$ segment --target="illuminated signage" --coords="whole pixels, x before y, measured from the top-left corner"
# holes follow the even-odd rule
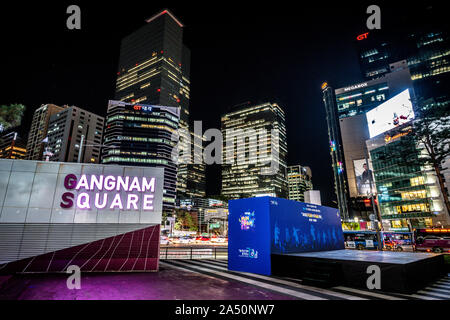
[[[248,230],[255,227],[255,211],[251,212],[248,211],[239,217],[240,227],[241,225],[241,230]]]
[[[343,163],[340,161],[338,161],[337,164],[337,170],[338,174],[340,174],[344,171],[343,167]]]
[[[408,135],[411,131],[412,130],[407,130],[409,131],[399,133],[392,136],[388,134],[386,134],[384,139],[386,143],[389,143],[403,136],[404,136]]]
[[[323,90],[327,88],[328,87],[328,83],[327,82],[323,82],[325,83],[322,83],[321,88]]]
[[[331,152],[337,151],[336,150],[336,146],[334,141],[330,141],[330,146]]]
[[[258,250],[257,250],[250,248],[246,248],[244,249],[239,249],[239,255],[238,257],[242,258],[246,258],[257,259],[258,257]]]
[[[369,84],[367,82],[365,83],[358,84],[344,88],[344,91],[349,91],[365,87]]]
[[[365,39],[367,39],[367,35],[370,33],[368,32],[361,34],[356,37],[358,41]]]
[[[76,175],[72,174],[68,174],[64,180],[64,186],[66,190],[71,190],[62,194],[60,206],[65,209],[71,208],[76,204],[76,208],[88,210],[92,208],[115,210],[113,209],[140,210],[153,211],[153,204],[156,181],[156,178],[121,176],[86,175],[84,174],[78,179]]]
[[[152,106],[148,106],[134,105],[133,108],[135,110],[147,112],[151,112],[152,110]]]
[[[370,137],[371,138],[408,122],[414,119],[414,114],[410,96],[408,88],[402,92],[375,108],[367,112],[366,115]]]

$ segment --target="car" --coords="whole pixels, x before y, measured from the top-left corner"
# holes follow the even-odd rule
[[[199,236],[201,237],[197,237],[196,240],[197,243],[205,243],[210,242],[211,239],[209,237],[203,236]]]
[[[162,236],[160,238],[160,244],[163,245],[168,245],[170,242],[168,237]]]
[[[189,244],[193,242],[194,240],[192,238],[188,237],[184,236],[186,237],[181,237],[174,241],[174,243],[179,244]]]
[[[220,237],[212,237],[211,240],[211,242],[218,243],[224,243],[226,242],[226,238]]]

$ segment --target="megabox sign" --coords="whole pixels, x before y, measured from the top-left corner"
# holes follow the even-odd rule
[[[77,209],[90,209],[94,207],[97,209],[116,209],[153,211],[153,202],[156,183],[162,183],[154,177],[143,177],[91,175],[82,174],[79,178],[74,174],[67,174],[64,180],[64,187],[68,191],[62,194],[60,206],[65,209],[71,208],[75,205]],[[74,191],[78,191],[76,196]]]

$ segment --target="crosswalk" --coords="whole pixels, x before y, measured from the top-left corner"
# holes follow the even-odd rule
[[[176,259],[160,260],[160,265],[168,268],[172,268],[184,271],[193,272],[224,280],[239,282],[299,299],[306,300],[450,300],[450,274],[421,290],[413,294],[405,294],[366,290],[339,286],[325,289],[301,284],[301,280],[289,278],[259,275],[250,273],[231,271],[228,270],[226,260],[211,260],[207,259],[189,260],[174,260]]]

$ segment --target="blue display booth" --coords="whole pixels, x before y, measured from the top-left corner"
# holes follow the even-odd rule
[[[271,254],[284,254],[305,252],[339,250],[344,249],[344,241],[339,211],[333,208],[272,197],[256,197],[229,201],[229,227],[228,266],[229,270],[248,272],[267,275],[271,275]]]

